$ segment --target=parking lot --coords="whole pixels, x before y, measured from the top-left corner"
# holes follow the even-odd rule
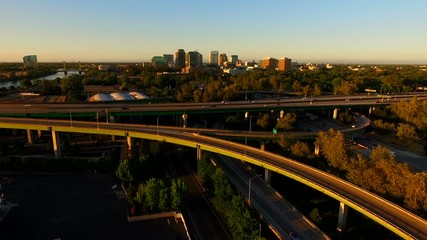
[[[133,239],[137,238],[144,239],[187,239],[182,224],[176,222],[172,219],[163,219],[150,221],[127,223],[126,202],[122,193],[112,189],[113,185],[117,184],[116,179],[108,175],[92,174],[46,173],[29,174],[0,172],[1,179],[3,179],[3,192],[8,202],[19,205],[11,209],[0,224],[0,239]],[[7,184],[4,180],[7,179]]]

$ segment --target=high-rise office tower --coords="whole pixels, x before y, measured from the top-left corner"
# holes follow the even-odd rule
[[[174,62],[174,58],[173,54],[163,54],[163,58],[167,63],[168,65],[172,65]]]
[[[181,69],[185,67],[186,65],[186,54],[184,50],[182,49],[178,49],[175,53],[175,66],[177,69]]]
[[[167,66],[167,62],[165,60],[162,56],[154,56],[151,60],[152,65],[155,67],[160,67]]]
[[[290,58],[283,57],[278,60],[278,70],[281,71],[285,71],[287,72],[292,70],[292,66],[291,65],[292,63]]]
[[[23,59],[24,65],[25,67],[30,66],[37,66],[37,55],[26,55],[28,56],[24,56]]]
[[[212,65],[218,65],[219,56],[219,52],[217,51],[211,51],[211,53],[209,55],[209,64]]]
[[[191,51],[186,54],[186,62],[185,66],[188,67],[195,67],[202,66],[203,64],[203,58],[202,54],[201,54],[197,51]]]
[[[237,65],[236,64],[238,60],[238,55],[232,55],[230,56],[228,61],[233,65]]]
[[[223,54],[220,54],[219,61],[219,65],[224,65],[224,62],[227,62],[227,56],[224,52]]]

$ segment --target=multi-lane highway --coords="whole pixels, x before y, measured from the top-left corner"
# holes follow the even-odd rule
[[[322,96],[314,98],[309,97],[299,98],[282,98],[280,101],[274,100],[235,101],[231,102],[226,101],[220,102],[196,103],[156,103],[158,104],[124,102],[98,103],[67,104],[61,103],[43,104],[3,103],[0,109],[0,115],[25,114],[28,116],[39,114],[64,114],[88,113],[95,114],[98,112],[106,112],[110,114],[119,113],[131,114],[133,113],[153,115],[192,113],[209,112],[244,111],[258,111],[263,110],[268,111],[274,109],[284,109],[293,110],[316,108],[330,109],[348,107],[367,107],[381,105],[386,105],[400,101],[407,101],[411,99],[415,96],[419,98],[427,98],[425,94],[403,94],[401,95],[391,95],[387,98],[375,96],[360,95],[356,96]]]
[[[250,193],[250,203],[274,230],[280,236],[286,236],[291,232],[297,233],[304,239],[318,240],[323,239],[331,239],[319,229],[276,191],[272,188],[259,176],[253,174],[253,172],[248,170],[248,166],[240,161],[234,161],[233,159],[222,156],[217,156],[214,161],[225,172],[232,183],[242,194],[246,196],[249,202],[249,191]]]
[[[36,129],[61,132],[77,132],[135,137],[169,142],[213,152],[232,157],[258,165],[294,179],[300,182],[316,189],[332,197],[358,211],[403,237],[409,239],[427,239],[427,221],[404,209],[371,193],[334,176],[284,157],[240,144],[187,132],[158,130],[156,127],[149,127],[138,125],[112,124],[101,124],[100,126],[92,122],[80,122],[74,121],[72,127],[69,121],[24,119],[14,118],[0,118],[0,128]]]

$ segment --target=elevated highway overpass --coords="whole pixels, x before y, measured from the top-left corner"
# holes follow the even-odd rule
[[[427,221],[416,215],[384,199],[339,178],[285,157],[240,144],[184,131],[160,130],[153,127],[148,127],[140,125],[120,124],[106,124],[96,125],[98,123],[74,121],[72,127],[69,121],[10,118],[0,118],[0,128],[25,129],[51,131],[55,148],[58,132],[71,132],[122,136],[127,138],[129,144],[131,138],[139,138],[160,141],[196,148],[199,156],[202,150],[220,154],[248,162],[265,168],[293,179],[324,193],[340,202],[340,214],[341,218],[347,212],[347,208],[350,207],[370,218],[406,239],[427,239]]]
[[[225,102],[189,103],[158,103],[154,104],[133,102],[90,103],[73,104],[55,103],[42,104],[4,103],[0,109],[0,116],[23,117],[67,117],[71,114],[76,117],[94,117],[98,113],[102,113],[115,116],[148,115],[196,114],[207,113],[213,113],[265,111],[278,110],[293,111],[319,109],[328,109],[367,108],[387,105],[401,101],[410,101],[415,95],[419,98],[427,98],[425,94],[403,94],[401,95],[392,95],[388,98],[373,96],[362,95],[358,96],[324,96],[313,98],[286,98],[279,101],[272,100],[239,101]]]

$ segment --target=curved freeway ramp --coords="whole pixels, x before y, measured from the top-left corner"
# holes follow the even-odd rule
[[[200,149],[228,156],[255,164],[291,178],[326,194],[332,197],[354,209],[389,229],[405,239],[427,239],[427,221],[395,204],[352,184],[332,175],[282,156],[259,150],[259,149],[232,142],[181,131],[161,130],[151,127],[147,127],[140,125],[110,124],[103,124],[99,125],[91,122],[79,122],[73,121],[72,127],[69,121],[24,119],[14,118],[0,118],[0,128],[21,129],[30,129],[63,132],[71,132],[99,134],[134,137],[166,142]]]

